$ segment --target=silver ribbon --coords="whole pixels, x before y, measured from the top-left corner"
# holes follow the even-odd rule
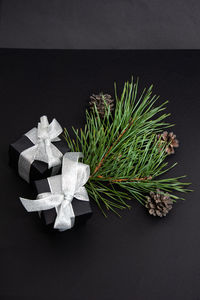
[[[37,211],[48,210],[46,209],[56,208],[57,216],[54,224],[54,228],[63,231],[72,228],[74,225],[75,217],[72,205],[71,203],[74,197],[79,200],[89,201],[87,190],[84,186],[88,180],[90,175],[90,169],[88,165],[78,162],[79,158],[83,157],[83,154],[79,152],[67,152],[63,157],[62,170],[62,174],[52,177],[48,179],[60,177],[61,187],[58,186],[56,190],[61,192],[51,193],[53,192],[42,193],[38,195],[36,200],[32,200],[21,198],[20,199],[23,205],[28,212]]]
[[[18,171],[20,176],[28,182],[29,182],[29,178],[31,165],[35,159],[37,160],[45,162],[48,164],[48,168],[60,166],[61,162],[62,154],[55,145],[52,144],[52,142],[59,141],[61,140],[57,137],[62,133],[62,128],[59,123],[54,118],[50,125],[46,116],[42,116],[38,124],[38,128],[34,128],[25,134],[31,141],[34,145],[20,153],[18,164]]]

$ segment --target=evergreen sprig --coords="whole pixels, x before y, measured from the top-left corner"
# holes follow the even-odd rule
[[[110,111],[110,107],[105,103],[105,114],[103,120],[100,116],[96,106],[90,111],[86,110],[86,124],[84,129],[76,129],[72,127],[75,137],[73,140],[66,129],[64,131],[64,136],[72,152],[73,151],[84,152],[84,162],[90,166],[91,171],[91,175],[86,187],[91,198],[94,199],[105,215],[104,207],[117,213],[117,209],[131,208],[129,200],[133,198],[138,200],[141,204],[145,205],[146,195],[151,191],[155,191],[158,189],[168,192],[171,198],[175,201],[181,198],[174,194],[174,192],[184,192],[188,191],[185,187],[189,183],[184,183],[179,180],[183,177],[159,179],[159,177],[175,166],[168,167],[166,148],[166,144],[160,142],[157,137],[158,133],[172,125],[164,121],[170,114],[162,113],[166,108],[167,101],[160,105],[156,105],[159,96],[152,95],[152,86],[145,90],[138,96],[138,80],[134,83],[132,78],[132,82],[126,82],[120,97],[117,94],[116,83],[115,86],[115,110],[113,116]]]

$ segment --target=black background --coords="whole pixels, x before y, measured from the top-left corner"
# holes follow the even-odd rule
[[[199,171],[200,161],[199,120],[200,51],[90,51],[0,50],[0,57],[1,140],[0,155],[1,166],[0,179],[1,184],[0,227],[0,257],[1,261],[0,292],[0,299],[135,299],[141,300],[156,299],[200,299],[200,233]],[[161,95],[161,101],[169,99],[168,111],[173,114],[168,120],[176,123],[175,131],[180,141],[180,147],[174,156],[169,157],[169,164],[176,160],[180,163],[169,175],[176,176],[186,174],[195,192],[186,195],[186,201],[179,201],[167,217],[162,219],[151,217],[136,201],[132,201],[132,210],[122,212],[122,219],[108,213],[107,220],[93,203],[93,216],[86,225],[78,229],[61,233],[50,233],[41,224],[37,214],[27,213],[19,202],[19,196],[29,197],[33,196],[32,190],[8,165],[8,145],[34,126],[42,114],[47,114],[50,120],[54,117],[64,126],[68,128],[72,125],[79,127],[84,124],[84,111],[90,95],[101,91],[113,94],[113,82],[117,81],[120,90],[125,80],[130,79],[131,75],[140,76],[140,88],[154,84],[154,92]]]
[[[0,0],[0,47],[14,48],[81,49],[186,49],[199,49],[200,45],[200,0],[194,0],[105,0],[96,1],[92,0],[24,0]]]

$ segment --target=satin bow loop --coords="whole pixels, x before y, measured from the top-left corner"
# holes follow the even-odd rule
[[[57,137],[61,134],[62,130],[62,129],[60,125],[54,118],[50,125],[46,116],[41,116],[39,124],[38,122],[37,135],[37,148],[35,154],[35,159],[38,160],[48,163],[48,168],[61,164],[60,157],[61,156],[55,155],[55,149],[52,143],[52,142],[61,140]]]
[[[23,205],[27,211],[38,211],[50,209],[55,207],[57,212],[57,216],[54,224],[54,228],[63,231],[69,229],[73,227],[75,218],[73,208],[71,203],[74,197],[79,200],[88,201],[89,200],[86,188],[84,186],[89,178],[90,173],[90,169],[88,165],[78,162],[78,158],[83,157],[82,153],[76,152],[67,152],[63,157],[62,171],[61,180],[61,192],[53,194],[49,192],[39,194],[36,200],[32,200],[21,198],[20,199]]]

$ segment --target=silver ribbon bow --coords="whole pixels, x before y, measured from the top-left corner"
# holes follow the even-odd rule
[[[74,225],[75,217],[72,205],[71,203],[74,197],[79,200],[89,201],[87,190],[84,186],[88,180],[90,175],[90,169],[88,165],[78,162],[79,158],[83,157],[83,154],[79,152],[68,152],[63,156],[62,171],[62,175],[53,176],[55,177],[61,177],[61,185],[60,192],[56,193],[51,193],[51,192],[39,194],[36,200],[32,200],[21,198],[20,199],[23,205],[28,212],[37,211],[48,210],[46,209],[56,208],[57,216],[54,224],[54,228],[63,231],[72,228]]]
[[[37,160],[45,162],[48,164],[48,168],[54,167],[60,165],[61,163],[62,154],[52,142],[59,141],[61,140],[57,137],[62,133],[62,128],[59,123],[54,118],[50,125],[46,116],[42,116],[38,124],[38,128],[34,128],[25,134],[31,141],[35,145],[23,151],[20,155],[18,163],[18,171],[20,176],[24,179],[29,182],[29,177],[31,165],[35,159]]]

